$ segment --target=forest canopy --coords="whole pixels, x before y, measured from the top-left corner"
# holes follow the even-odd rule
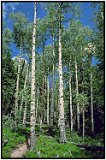
[[[2,57],[1,59],[2,75],[2,129],[3,133],[2,138],[2,145],[3,143],[2,154],[3,158],[11,158],[11,153],[13,148],[16,148],[13,138],[16,136],[16,145],[17,145],[26,141],[28,147],[26,152],[22,157],[31,158],[63,158],[104,158],[104,152],[104,115],[105,106],[104,101],[104,68],[105,64],[104,55],[104,2],[34,2],[2,2]],[[53,145],[54,152],[49,153],[49,143]],[[79,144],[83,145],[84,151],[80,150]],[[59,151],[57,152],[56,146],[59,147]],[[94,148],[96,153],[92,153]],[[41,141],[43,145],[39,145]],[[73,150],[68,150],[69,148]]]

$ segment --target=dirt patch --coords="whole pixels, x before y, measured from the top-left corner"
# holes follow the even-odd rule
[[[23,157],[23,156],[27,150],[28,150],[27,145],[28,144],[24,143],[19,145],[18,144],[17,149],[13,150],[11,154],[10,158],[19,158]],[[28,141],[29,143],[29,140]]]

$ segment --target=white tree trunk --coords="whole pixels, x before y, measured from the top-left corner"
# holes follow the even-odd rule
[[[40,130],[42,133],[42,115],[39,120],[40,120]]]
[[[84,105],[83,107],[83,111],[82,115],[83,119],[83,139],[85,135],[85,116]]]
[[[73,114],[72,101],[72,91],[71,82],[72,84],[71,79],[71,59],[70,57],[69,70],[70,70],[69,73],[70,71],[69,76],[69,84],[70,98],[70,117],[71,123],[70,121],[71,127],[71,132],[73,129]]]
[[[37,88],[37,94],[36,107],[36,111],[35,115],[36,113],[35,118],[35,124],[37,121],[38,113],[39,101],[39,88]]]
[[[25,105],[23,118],[23,126],[25,127],[26,122],[26,118],[27,108],[27,101],[25,101]]]
[[[33,32],[32,47],[32,70],[31,74],[32,72],[31,77],[31,102],[30,117],[30,148],[32,151],[35,147],[35,43],[36,29],[36,1],[34,4],[34,23]]]
[[[77,74],[78,71],[77,66],[77,62],[75,57],[75,68],[76,82],[76,94],[77,98],[79,94],[78,87],[78,72]],[[79,132],[80,126],[80,113],[79,106],[79,102],[77,102],[77,128]]]
[[[49,126],[49,80],[47,78],[47,123]]]
[[[19,87],[19,83],[20,69],[20,64],[21,60],[19,56],[18,61],[18,69],[17,76],[16,87],[15,100],[15,129],[17,127],[18,113],[18,101]]]
[[[24,85],[24,88],[23,88],[25,92],[27,82],[28,80],[28,71],[29,65],[28,63],[26,74]],[[21,119],[22,109],[23,102],[24,96],[23,94],[22,97],[22,98],[20,106],[20,110],[19,121]]]
[[[51,100],[50,113],[50,126],[53,127],[54,113],[54,63],[53,61],[53,65],[52,76],[52,89]],[[54,34],[53,37],[53,59],[55,55],[54,50]],[[54,59],[53,60],[54,62]]]
[[[93,106],[93,94],[92,81],[92,73],[90,73],[90,92],[91,96],[90,94],[91,100],[91,129],[93,133],[94,131],[94,119]]]
[[[59,101],[60,115],[59,113],[60,117],[60,141],[61,143],[65,143],[66,141],[65,126],[64,111],[64,107],[63,92],[63,82],[62,67],[62,51],[61,36],[61,18],[59,15]]]

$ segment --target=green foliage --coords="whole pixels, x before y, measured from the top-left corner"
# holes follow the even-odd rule
[[[83,140],[83,137],[77,134],[79,133],[76,132],[72,132],[70,137],[70,141],[71,143],[80,144],[86,145],[97,146],[103,146],[104,145],[101,137],[98,137],[92,138],[89,136],[85,136]]]
[[[39,117],[42,116],[43,123],[47,122],[46,121],[47,97],[47,83],[44,78],[46,75],[46,80],[50,80],[50,88],[49,101],[51,106],[52,93],[51,95],[51,88],[52,84],[51,79],[53,64],[54,62],[55,70],[55,79],[54,98],[55,102],[54,109],[56,116],[54,116],[54,126],[52,130],[52,137],[43,136],[45,134],[49,134],[48,132],[49,126],[45,125],[42,125],[42,133],[39,125],[35,125],[35,133],[40,133],[42,136],[38,137],[35,147],[36,147],[35,151],[28,151],[24,157],[33,158],[90,158],[91,155],[87,155],[72,143],[78,143],[86,145],[95,145],[99,146],[103,145],[103,139],[99,138],[93,138],[85,136],[84,139],[75,132],[70,133],[70,131],[66,130],[67,139],[71,143],[61,144],[57,142],[59,138],[59,130],[57,127],[59,111],[58,103],[59,99],[59,94],[58,87],[59,89],[58,70],[58,28],[59,16],[61,16],[62,26],[62,40],[61,38],[62,46],[62,58],[63,70],[64,92],[64,99],[65,123],[68,124],[70,119],[69,118],[69,75],[71,71],[72,77],[72,105],[73,111],[74,127],[76,127],[76,102],[79,102],[81,112],[83,108],[85,112],[86,107],[88,107],[88,110],[85,115],[85,130],[86,134],[89,134],[87,129],[91,130],[90,126],[91,124],[90,115],[90,72],[93,76],[93,100],[94,114],[95,134],[99,133],[103,136],[104,122],[104,33],[103,35],[104,27],[104,7],[102,2],[97,4],[98,9],[95,10],[95,20],[96,27],[94,32],[87,27],[82,25],[80,21],[73,18],[73,15],[78,15],[80,11],[78,7],[75,3],[59,2],[53,3],[47,3],[46,9],[47,15],[42,19],[37,19],[36,46],[36,64],[35,68],[36,80],[36,88],[39,90],[35,97],[37,102],[38,97],[37,123],[39,123]],[[18,60],[17,58],[13,61],[11,58],[11,52],[10,45],[13,40],[17,47],[21,49],[22,53],[28,54],[30,61],[31,59],[32,37],[33,28],[33,24],[28,22],[27,18],[23,14],[19,13],[11,14],[13,25],[13,33],[7,28],[3,30],[3,45],[2,68],[2,109],[3,115],[8,115],[3,117],[3,138],[9,140],[5,147],[3,147],[3,158],[9,158],[11,150],[16,147],[16,145],[25,141],[25,137],[29,136],[30,132],[30,128],[28,127],[23,128],[23,124],[18,123],[17,129],[17,133],[13,132],[14,130],[14,122],[13,118],[9,116],[9,112],[14,111],[14,99],[16,84],[16,80]],[[26,73],[26,69],[27,65],[24,66],[24,60],[21,63],[21,69],[19,83],[19,88],[18,103],[20,108],[21,101],[23,95],[23,105],[22,107],[24,110],[25,102],[27,102],[27,120],[30,121],[30,101],[31,69],[29,66],[29,81],[27,85],[26,89],[24,89],[24,82]],[[79,94],[77,98],[76,94],[75,71],[75,58],[76,58],[78,70],[78,86]],[[54,37],[54,44],[55,58],[53,55],[53,45],[47,45],[47,41]],[[98,59],[98,64],[93,67],[89,60],[95,57],[97,61]],[[92,43],[95,47],[95,55],[93,48],[87,48]],[[70,23],[67,27],[63,24],[68,21]],[[70,69],[69,71],[69,67],[70,57],[71,61]],[[19,115],[19,111],[17,111],[17,115]],[[23,116],[23,109],[21,114]],[[81,118],[81,124],[82,122],[82,116]],[[89,55],[89,50],[91,52]],[[13,117],[14,112],[12,112]]]
[[[25,155],[24,157],[27,158],[78,158],[87,157],[83,154],[85,153],[82,151],[74,145],[69,143],[63,144],[58,143],[53,137],[47,136],[49,137],[45,136],[39,136],[36,142],[36,147],[35,151],[31,152],[33,151],[28,151]]]
[[[18,144],[25,142],[25,136],[19,135],[18,133],[14,132],[11,131],[10,128],[5,128],[7,129],[3,129],[3,137],[7,140],[8,140],[7,144],[3,147],[2,152],[3,158],[10,158],[11,151],[15,148],[16,148]]]
[[[13,118],[12,116],[11,118],[11,113],[10,115],[6,115],[8,116],[4,115],[2,121],[4,129],[5,128],[11,127],[9,128],[14,129],[14,125],[15,125]]]
[[[14,65],[12,58],[11,60],[11,56],[8,52],[8,54],[3,54],[2,61],[2,109],[4,110],[2,110],[4,114],[10,113],[11,110],[13,106],[14,92],[15,88],[15,84],[16,76],[15,69],[13,63]]]

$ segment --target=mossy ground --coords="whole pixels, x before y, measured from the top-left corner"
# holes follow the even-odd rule
[[[101,152],[95,153],[91,153],[81,149],[75,145],[75,143],[89,145],[103,146],[103,144],[102,139],[96,139],[89,137],[85,137],[85,139],[84,139],[75,132],[74,131],[71,135],[68,130],[66,130],[67,138],[67,143],[63,144],[60,144],[59,141],[59,136],[56,130],[53,131],[54,136],[47,136],[47,134],[48,128],[44,126],[42,129],[42,132],[41,132],[39,127],[36,127],[36,133],[40,135],[36,138],[35,150],[33,151],[27,151],[23,158],[25,157],[26,158],[102,158],[104,153],[99,153]],[[5,158],[10,158],[10,153],[11,155],[12,150],[16,148],[18,144],[25,142],[25,139],[26,135],[29,135],[30,130],[31,129],[27,128],[24,130],[20,129],[19,131],[15,132],[11,130],[9,129],[11,128],[7,128],[3,129],[3,138],[9,141],[8,142],[3,148],[2,151],[2,157]]]
[[[17,147],[17,145],[22,143],[25,142],[25,136],[18,134],[20,133],[13,132],[8,128],[4,129],[3,130],[3,138],[9,141],[8,142],[3,148],[2,151],[2,157],[5,158],[9,158],[12,150]]]
[[[25,155],[24,157],[29,158],[83,158],[81,157],[86,158],[86,154],[85,151],[83,151],[77,147],[73,144],[68,143],[62,144],[58,143],[54,138],[49,136],[45,136],[41,135],[42,136],[39,136],[36,142],[35,150],[33,151],[28,151]]]

